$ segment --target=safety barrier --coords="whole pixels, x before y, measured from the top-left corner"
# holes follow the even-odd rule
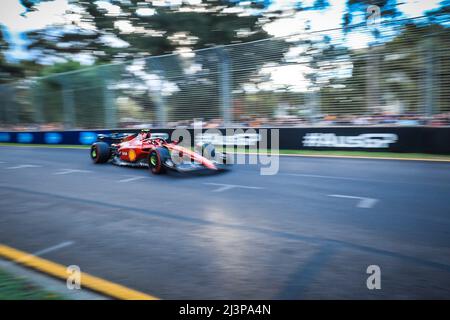
[[[198,143],[200,138],[199,133],[203,132],[202,140],[224,145],[234,145],[240,147],[254,146],[259,145],[261,138],[267,133],[268,148],[270,148],[271,136],[274,130],[278,130],[279,138],[279,148],[285,150],[338,150],[416,153],[450,154],[450,127],[310,127],[306,128],[263,128],[225,129],[204,129],[200,132],[193,129],[187,129],[195,138]],[[88,130],[33,132],[0,132],[0,143],[12,143],[62,145],[89,145],[96,140],[97,134],[113,132],[136,132],[140,129],[118,129],[116,130]],[[152,132],[163,132],[171,134],[174,129],[153,129]]]

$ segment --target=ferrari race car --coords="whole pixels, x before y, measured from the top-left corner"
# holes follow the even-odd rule
[[[181,172],[204,171],[219,171],[227,168],[227,155],[216,152],[214,146],[210,144],[205,144],[196,147],[196,151],[193,151],[180,145],[181,139],[177,141],[168,142],[169,135],[166,133],[152,133],[148,130],[142,130],[138,133],[124,133],[98,134],[96,142],[91,145],[90,154],[92,161],[97,164],[104,163],[110,163],[121,166],[148,167],[153,174],[161,174],[171,170]]]

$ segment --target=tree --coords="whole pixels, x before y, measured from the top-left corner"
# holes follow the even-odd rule
[[[322,105],[326,113],[335,113],[342,112],[350,114],[358,114],[375,113],[389,110],[394,111],[396,107],[399,113],[424,113],[426,91],[431,90],[434,101],[432,107],[434,112],[441,110],[450,110],[450,105],[446,96],[446,89],[450,84],[450,60],[445,53],[450,49],[450,29],[434,24],[428,25],[419,25],[410,23],[403,26],[398,25],[396,31],[398,35],[391,40],[377,47],[376,53],[367,48],[351,51],[352,73],[351,77],[342,82],[342,88],[334,90],[330,88],[322,91]],[[367,102],[371,97],[367,79],[375,75],[368,72],[367,63],[371,60],[366,57],[375,53],[378,57],[378,103],[374,109],[367,109]],[[430,89],[426,82],[428,77],[432,77],[432,88]],[[431,70],[432,74],[427,74],[427,70]]]
[[[192,2],[172,1],[175,5],[155,6],[151,3],[134,0],[126,1],[112,1],[109,5],[105,5],[105,1],[89,2],[80,2],[72,5],[72,10],[67,12],[65,16],[69,24],[64,26],[51,26],[43,30],[32,31],[27,34],[30,41],[29,48],[39,53],[35,59],[41,59],[46,56],[55,56],[55,58],[73,58],[73,54],[89,53],[100,63],[126,60],[144,56],[157,55],[186,50],[191,50],[225,44],[257,40],[268,37],[267,33],[262,29],[262,25],[258,23],[259,14],[243,14],[247,10],[256,10],[254,4],[244,8],[236,2],[226,0],[190,1]]]
[[[20,65],[9,63],[3,53],[9,49],[8,42],[4,38],[2,30],[0,28],[0,83],[6,83],[11,82],[18,78],[22,78],[25,76],[25,72],[24,68]]]
[[[383,84],[392,100],[398,100],[404,108],[403,112],[425,112],[427,107],[431,107],[435,112],[441,110],[450,110],[446,93],[450,80],[449,76],[450,60],[447,53],[450,48],[450,30],[437,24],[422,26],[414,24],[407,24],[404,28],[403,32],[392,41],[388,42],[383,50],[385,58],[381,66]],[[433,97],[432,106],[426,106],[427,103],[424,98],[431,89]],[[432,80],[431,87],[427,80]]]
[[[186,110],[185,106],[177,104],[177,98],[181,97],[195,105],[200,105],[205,102],[205,96],[198,91],[207,92],[215,99],[208,99],[209,110],[217,110],[214,114],[218,114],[220,106],[220,76],[223,59],[227,59],[230,72],[230,90],[238,88],[266,62],[280,60],[289,45],[281,40],[274,40],[271,47],[255,45],[255,50],[249,50],[240,54],[228,56],[230,50],[220,49],[193,54],[192,50],[226,44],[257,40],[268,37],[259,20],[261,6],[253,3],[244,7],[235,2],[222,0],[181,2],[171,6],[153,6],[150,2],[134,1],[111,1],[109,5],[92,2],[78,2],[66,15],[68,21],[73,21],[70,25],[54,26],[28,33],[29,49],[35,51],[34,60],[39,63],[56,63],[78,58],[87,54],[94,58],[96,63],[104,63],[130,60],[131,63],[145,57],[175,52],[179,55],[147,61],[139,74],[130,73],[126,67],[120,69],[120,74],[115,74],[117,81],[138,84],[147,83],[147,92],[132,93],[132,89],[117,90],[116,94],[129,96],[145,108],[153,108],[155,95],[151,88],[152,77],[161,78],[164,83],[170,82],[178,90],[164,99],[173,113],[192,117],[198,115],[198,110]],[[243,68],[248,71],[242,73]],[[156,112],[152,109],[150,113]]]

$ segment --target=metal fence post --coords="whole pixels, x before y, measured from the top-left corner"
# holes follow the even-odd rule
[[[32,91],[32,103],[34,107],[34,120],[36,123],[40,125],[44,123],[43,110],[43,106],[41,97],[39,94],[40,90],[39,89],[39,82],[37,81],[33,84]]]
[[[166,104],[166,100],[162,94],[162,90],[157,90],[151,87],[149,91],[151,100],[155,104],[156,108],[156,124],[160,127],[164,127],[167,125],[168,117],[167,118],[168,109]],[[160,76],[163,79],[165,79],[165,73],[163,68],[161,64],[158,60],[158,57],[149,61],[150,67],[152,62],[155,66],[154,70],[156,74]]]
[[[107,73],[103,73],[104,80],[103,87],[103,101],[105,120],[105,124],[107,128],[117,128],[117,107],[115,103],[115,95],[112,89],[110,89],[113,81],[109,78]]]
[[[318,91],[314,90],[310,90],[310,91],[306,93],[305,98],[306,105],[309,111],[309,119],[312,124],[313,124],[317,123],[320,115],[320,106],[318,102]]]
[[[5,99],[6,94],[4,92],[4,87],[6,87],[7,86],[0,85],[0,101],[2,101],[3,102],[0,106],[0,123],[6,123],[6,108],[5,104],[3,101],[6,101],[6,97]]]
[[[373,44],[369,45],[368,52],[366,58],[366,91],[367,107],[367,111],[374,112],[380,105],[379,75],[379,63],[378,48]]]
[[[424,106],[424,113],[428,116],[433,116],[434,90],[434,81],[433,77],[434,69],[433,62],[434,64],[433,45],[433,40],[432,36],[425,39],[425,62],[426,66],[425,75],[425,88],[424,99],[425,97]]]
[[[9,88],[9,92],[8,96],[9,96],[8,102],[7,115],[10,120],[10,123],[15,124],[19,123],[18,122],[18,104],[16,100],[16,89],[13,85]]]
[[[223,47],[218,47],[219,65],[220,88],[221,106],[221,110],[223,121],[225,127],[229,125],[232,121],[232,109],[231,86],[230,61],[228,54]]]
[[[10,119],[10,114],[9,110],[11,109],[11,89],[10,85],[6,84],[5,84],[0,87],[0,89],[1,97],[2,101],[0,113],[1,114],[1,118],[0,119],[6,124],[11,124],[12,122]]]
[[[60,83],[62,88],[61,89],[62,96],[63,102],[63,113],[64,129],[71,129],[73,128],[75,123],[74,100],[73,89],[68,85],[66,81],[62,80]]]
[[[158,123],[160,127],[164,127],[166,126],[168,121],[167,118],[167,108],[165,99],[161,93],[159,91],[156,98],[158,107]]]

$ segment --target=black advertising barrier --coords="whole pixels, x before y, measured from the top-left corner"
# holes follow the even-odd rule
[[[261,139],[267,131],[268,148],[271,148],[271,136],[274,129],[279,131],[279,148],[286,150],[337,150],[360,151],[417,153],[450,154],[450,127],[437,128],[433,127],[307,127],[309,128],[251,128],[235,129],[225,138],[226,129],[204,129],[203,141],[212,141],[218,144],[235,145],[239,147],[245,147],[249,145],[259,145]],[[96,140],[97,134],[115,132],[136,132],[140,129],[119,129],[117,130],[92,130],[37,132],[0,132],[0,143],[23,143],[56,145],[60,144],[73,145],[89,145]],[[152,129],[152,132],[162,132],[171,134],[175,129]],[[190,134],[196,136],[197,142],[199,130],[187,129]],[[222,138],[217,130],[223,134]]]
[[[408,127],[400,128],[378,127],[330,127],[326,128],[288,128],[280,131],[280,149],[309,150],[335,150],[393,152],[406,152],[415,153],[424,152],[424,148],[426,143],[423,136],[423,128],[414,128]]]
[[[265,129],[269,133],[267,138],[269,149],[271,146],[271,135],[274,129],[279,130],[279,149],[284,150],[313,150],[350,151],[386,152],[417,153],[450,154],[450,127],[443,127],[439,128],[429,127],[310,127],[308,128],[277,128]],[[260,133],[260,138],[264,136],[260,128],[255,130]],[[252,132],[245,137],[252,141]],[[221,129],[222,133],[225,134],[226,129]],[[242,146],[242,142],[237,144]],[[244,139],[238,139],[239,142]]]

